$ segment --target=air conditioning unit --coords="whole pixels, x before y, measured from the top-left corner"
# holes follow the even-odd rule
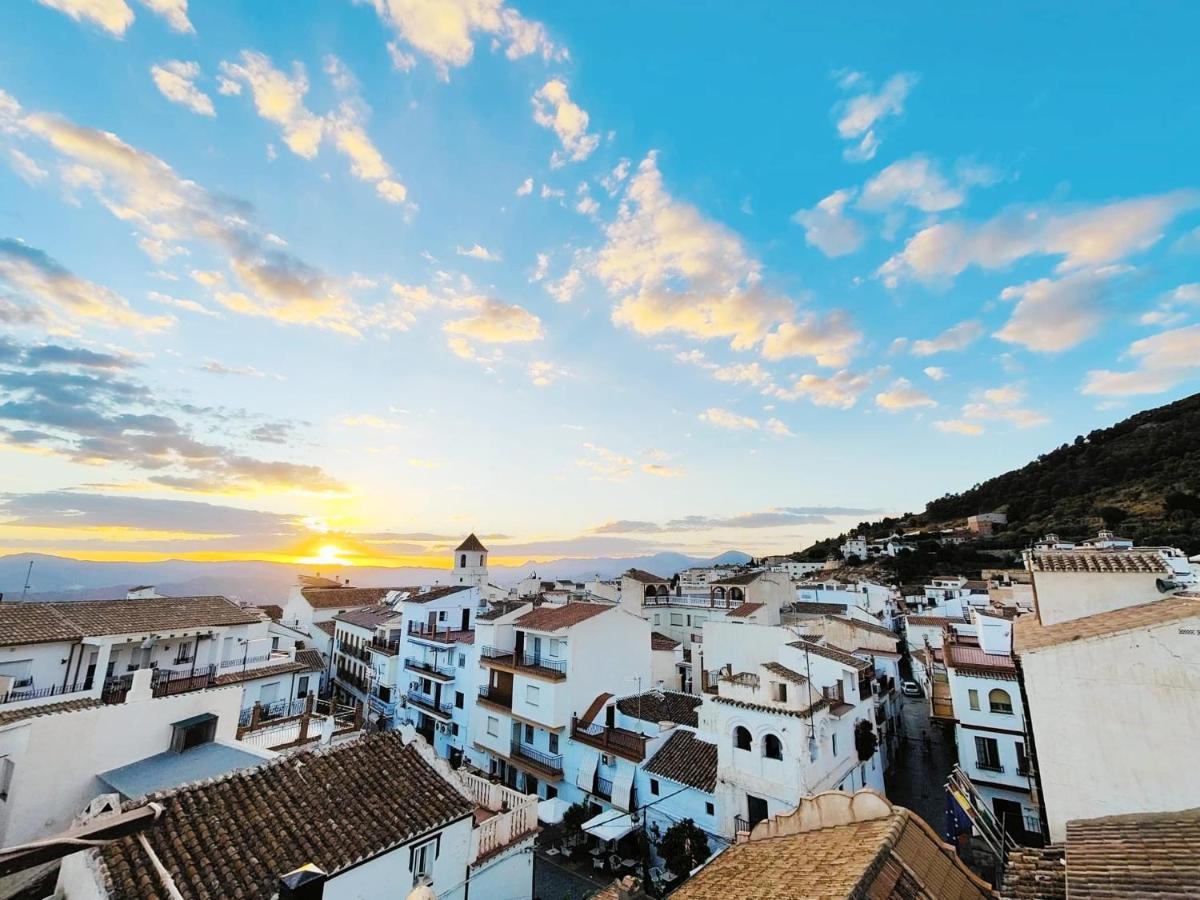
[[[413,681],[409,683],[409,690],[418,690],[421,684],[417,681]]]
[[[445,723],[437,723],[437,730],[444,734],[449,732],[449,726]]]
[[[605,765],[616,765],[616,757],[607,753],[602,753],[602,763]]]

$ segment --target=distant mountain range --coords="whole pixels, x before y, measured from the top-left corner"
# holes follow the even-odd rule
[[[314,574],[314,568],[269,562],[199,562],[176,560],[149,563],[84,561],[44,554],[17,554],[0,557],[0,590],[6,602],[21,598],[30,561],[34,563],[27,600],[120,598],[131,586],[154,585],[160,593],[178,596],[217,594],[253,604],[282,603],[300,574]],[[641,568],[666,577],[691,566],[738,564],[749,561],[750,555],[730,550],[710,559],[665,552],[642,557],[566,559],[509,567],[491,566],[492,579],[499,585],[511,585],[532,572],[545,579],[571,578],[577,580],[614,577],[631,568]],[[325,566],[324,576],[348,579],[356,586],[410,586],[434,584],[447,578],[448,569],[408,567],[350,567],[331,570]]]

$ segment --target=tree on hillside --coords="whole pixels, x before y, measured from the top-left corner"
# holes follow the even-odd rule
[[[711,853],[707,836],[704,831],[697,827],[692,819],[684,819],[671,826],[666,832],[658,848],[658,852],[672,873],[683,876],[705,861]]]

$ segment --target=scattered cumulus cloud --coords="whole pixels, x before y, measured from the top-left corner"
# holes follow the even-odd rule
[[[1082,390],[1084,394],[1114,397],[1161,393],[1192,377],[1200,367],[1200,325],[1192,325],[1162,332],[1133,342],[1124,355],[1136,363],[1136,367],[1125,371],[1093,370],[1088,372]]]
[[[932,380],[937,381],[941,381],[947,377],[947,373],[944,368],[935,366],[930,366],[923,369],[923,373]]]
[[[815,247],[828,257],[836,257],[853,253],[861,247],[866,238],[866,232],[857,221],[846,215],[846,208],[855,195],[852,189],[842,189],[834,192],[823,199],[813,209],[802,209],[793,214],[792,220],[804,228],[806,243]]]
[[[847,370],[841,370],[828,376],[807,373],[796,378],[790,387],[777,387],[769,391],[770,395],[777,398],[791,401],[804,399],[818,406],[845,409],[854,407],[862,393],[868,388],[872,380],[872,375],[865,373],[858,373]]]
[[[499,262],[502,256],[477,243],[468,248],[464,248],[461,244],[457,246],[456,251],[457,255],[467,257],[478,260],[492,262]]]
[[[216,114],[211,98],[198,88],[195,82],[202,72],[197,62],[170,60],[161,64],[156,64],[151,67],[152,78],[157,88],[165,97],[173,102],[184,106],[198,114],[212,117]]]
[[[533,95],[534,121],[543,127],[554,131],[562,145],[561,152],[556,150],[551,159],[551,166],[559,167],[569,162],[580,162],[587,159],[599,145],[599,136],[587,132],[589,121],[588,113],[570,99],[567,85],[561,79],[551,79]]]
[[[897,411],[927,406],[937,406],[936,402],[928,394],[913,386],[909,380],[904,378],[897,378],[888,389],[876,394],[875,401],[877,406],[888,411]]]
[[[912,343],[911,352],[915,355],[924,357],[944,352],[952,352],[964,350],[982,335],[984,330],[982,322],[975,320],[968,320],[959,323],[949,328],[934,338],[917,340]]]
[[[86,21],[101,28],[116,37],[122,37],[135,19],[134,10],[126,0],[38,0],[42,5],[66,14],[76,21]],[[191,33],[195,31],[188,17],[188,0],[140,0],[141,5],[162,18],[172,30],[181,33]]]
[[[1008,322],[993,335],[998,339],[1040,352],[1058,352],[1074,347],[1096,334],[1107,317],[1106,299],[1111,278],[1118,271],[1113,268],[1075,273],[1058,279],[1044,278],[1005,288],[1000,295],[1003,301],[1017,301]]]
[[[907,97],[917,82],[917,76],[907,73],[900,73],[888,79],[878,91],[866,91],[859,93],[837,106],[838,117],[836,125],[839,136],[848,143],[842,154],[846,160],[856,162],[869,161],[875,157],[881,141],[879,130],[884,120],[902,115]],[[839,82],[844,88],[857,89],[862,83],[863,78],[847,84],[843,77]]]

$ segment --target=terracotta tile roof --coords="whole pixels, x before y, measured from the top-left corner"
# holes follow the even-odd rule
[[[256,607],[268,616],[272,620],[277,622],[281,620],[283,615],[283,610],[281,606],[276,604],[264,604]]]
[[[892,630],[881,625],[843,616],[835,615],[831,617],[837,621],[865,631],[887,637],[893,640],[898,640],[898,635]]]
[[[381,604],[391,591],[416,591],[420,588],[391,587],[379,588],[354,587],[318,588],[306,587],[301,589],[301,594],[313,609],[326,609],[347,608]]]
[[[725,614],[729,617],[747,617],[751,615],[759,609],[763,607],[763,603],[744,603]]]
[[[778,715],[785,715],[800,718],[809,718],[816,713],[829,706],[829,701],[822,697],[805,710],[790,708],[780,705],[772,705],[747,701],[717,695],[712,697],[712,701],[739,708],[760,711]]]
[[[680,642],[671,638],[666,635],[656,631],[651,632],[651,649],[655,651],[672,651],[676,649],[680,646]]]
[[[1101,613],[1047,626],[1040,623],[1035,615],[1022,616],[1014,621],[1014,651],[1018,653],[1034,651],[1069,642],[1109,636],[1129,631],[1148,628],[1190,618],[1200,617],[1200,594],[1181,593],[1152,602]]]
[[[218,673],[213,680],[213,685],[224,686],[270,676],[309,671],[324,671],[325,663],[319,652],[315,650],[297,650],[296,660],[284,659],[275,664],[253,668],[240,669],[222,674]]]
[[[476,614],[476,621],[491,621],[513,612],[531,602],[528,600],[504,600],[494,602],[491,608],[484,612]]]
[[[788,646],[820,656],[840,663],[858,670],[862,670],[871,667],[870,661],[861,659],[841,649],[828,644],[820,644],[809,641],[800,641],[789,642]]]
[[[891,816],[836,825],[783,836],[761,838],[733,845],[707,864],[672,894],[673,900],[777,900],[851,898],[946,898],[969,900],[995,897],[985,884],[973,876],[926,823],[906,809],[894,807]]]
[[[1064,862],[1065,849],[1060,845],[1043,848],[1030,848],[1018,846],[1009,852],[1005,868],[1002,895],[1006,900],[1066,900],[1066,870]]]
[[[697,710],[703,702],[700,697],[673,691],[650,691],[642,694],[620,698],[615,705],[622,714],[644,721],[657,723],[667,721],[694,727],[698,725]]]
[[[807,678],[799,673],[777,662],[769,662],[763,664],[763,668],[769,672],[779,677],[797,684],[803,684],[807,682]]]
[[[95,707],[101,705],[101,700],[94,698],[81,698],[16,709],[5,709],[0,706],[0,727],[42,716],[75,711]]]
[[[471,589],[472,585],[450,585],[446,586],[435,586],[423,592],[418,588],[406,589],[412,592],[410,596],[404,597],[402,602],[423,604],[457,593]]]
[[[1035,571],[1054,572],[1120,573],[1158,573],[1169,574],[1171,570],[1160,552],[1149,550],[1110,551],[1106,550],[1077,549],[1073,550],[1056,550],[1034,551],[1030,554],[1030,564]]]
[[[946,666],[967,674],[975,672],[1001,677],[1016,678],[1016,666],[1011,656],[1007,654],[993,654],[984,652],[981,648],[948,641],[943,647]]]
[[[633,568],[624,573],[624,576],[643,583],[648,583],[659,584],[657,583],[669,584],[669,579],[663,578],[643,570]]]
[[[256,608],[243,608],[223,596],[198,596],[92,601],[68,601],[48,603],[0,603],[0,645],[70,641],[89,636],[167,631],[254,623],[262,621],[262,615]]]
[[[331,637],[335,636],[336,628],[336,622],[331,619],[321,622],[315,623],[314,627],[322,631]]]
[[[800,614],[807,615],[820,615],[843,614],[846,612],[846,604],[842,603],[830,603],[798,601],[790,605],[790,611]]]
[[[647,774],[657,775],[675,782],[695,788],[710,794],[715,791],[717,776],[717,746],[697,738],[693,732],[680,728],[674,732],[644,767]]]
[[[546,605],[533,610],[517,619],[514,624],[517,628],[545,631],[555,631],[573,626],[617,607],[616,606],[580,602],[558,606]]]
[[[944,627],[953,624],[961,625],[966,624],[965,620],[938,616],[910,615],[905,618],[906,622],[914,625],[925,626],[939,626]]]
[[[373,605],[343,612],[334,617],[334,622],[341,622],[367,629],[373,629],[393,619],[398,623],[402,616],[387,605]]]
[[[1126,815],[1068,822],[1066,834],[1066,879],[1068,896],[1106,900],[1110,898],[1193,898],[1200,894],[1200,808],[1177,812]]]
[[[268,898],[275,893],[278,876],[310,862],[332,875],[471,814],[475,806],[421,757],[414,746],[404,747],[397,732],[388,732],[315,752],[289,756],[212,781],[149,797],[164,806],[164,814],[143,833],[186,900],[205,898]],[[159,900],[166,895],[152,863],[135,838],[123,838],[97,851],[112,895],[128,900]]]
[[[735,575],[709,582],[709,586],[743,586],[751,583],[766,574],[765,570],[757,571]]]
[[[313,671],[325,670],[325,661],[320,652],[315,649],[307,648],[297,650],[295,655],[296,661],[306,666],[308,670]]]
[[[486,547],[480,541],[473,532],[456,548],[455,552],[465,551],[468,552],[480,552],[484,553],[488,552]]]

